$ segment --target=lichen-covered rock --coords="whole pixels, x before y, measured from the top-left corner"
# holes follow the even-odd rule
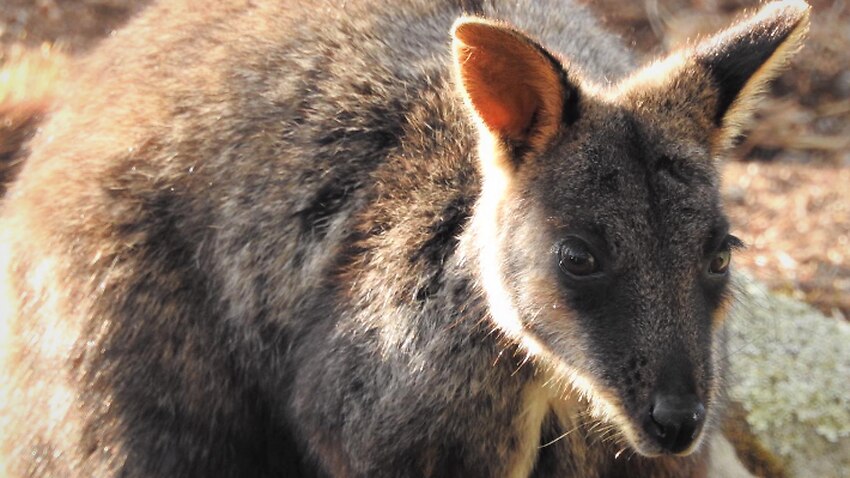
[[[776,453],[786,464],[788,477],[850,477],[850,324],[827,317],[803,303],[784,297],[771,294],[762,286],[746,278],[739,278],[740,293],[730,317],[729,359],[731,368],[730,391],[732,398],[744,405],[750,427],[768,449]]]

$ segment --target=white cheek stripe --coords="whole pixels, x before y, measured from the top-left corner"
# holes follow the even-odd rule
[[[510,295],[501,279],[501,264],[499,258],[499,233],[497,225],[499,207],[510,185],[510,177],[501,165],[503,158],[498,158],[499,150],[490,134],[481,134],[479,145],[479,154],[482,158],[483,178],[482,196],[479,200],[476,217],[479,241],[479,262],[482,284],[486,293],[491,318],[504,334],[517,341],[521,340],[523,335],[523,327],[517,311],[511,302]],[[534,354],[536,350],[528,350]]]

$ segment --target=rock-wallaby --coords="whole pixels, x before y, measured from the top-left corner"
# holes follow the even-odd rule
[[[639,69],[617,39],[603,32],[585,10],[569,0],[225,0],[202,2],[164,0],[152,6],[70,69],[71,81],[56,92],[55,107],[31,141],[0,206],[0,326],[3,379],[0,383],[0,464],[8,477],[500,477],[707,476],[709,437],[723,413],[725,315],[731,250],[738,246],[721,209],[716,161],[726,153],[761,92],[800,45],[808,24],[808,6],[800,0],[769,4],[728,29]]]

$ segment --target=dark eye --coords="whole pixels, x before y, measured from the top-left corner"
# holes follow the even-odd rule
[[[720,276],[725,275],[728,271],[731,260],[731,251],[745,247],[743,242],[738,238],[728,233],[719,245],[714,253],[710,256],[711,258],[709,262],[707,271],[709,275]]]
[[[720,275],[725,274],[728,270],[731,259],[731,253],[729,249],[717,251],[709,264],[709,274]]]
[[[559,267],[564,273],[574,276],[587,276],[595,273],[600,269],[596,259],[586,246],[576,239],[563,241],[560,246],[558,252]]]

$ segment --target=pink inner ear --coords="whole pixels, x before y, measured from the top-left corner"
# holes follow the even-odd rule
[[[486,125],[490,128],[497,131],[508,131],[512,129],[511,125],[512,117],[511,109],[504,107],[497,102],[493,101],[486,102],[481,100],[474,102],[482,106],[477,106],[479,114]]]
[[[519,140],[524,138],[536,112],[540,105],[534,92],[531,87],[523,82],[517,71],[511,68],[505,68],[504,61],[487,62],[482,68],[473,68],[474,74],[465,78],[468,85],[467,92],[475,108],[483,122],[491,129],[511,139]]]
[[[477,114],[487,128],[503,138],[522,141],[529,139],[531,127],[539,114],[560,114],[561,88],[558,75],[550,61],[546,59],[528,39],[502,26],[476,22],[458,25],[455,30],[455,52],[465,93]]]

